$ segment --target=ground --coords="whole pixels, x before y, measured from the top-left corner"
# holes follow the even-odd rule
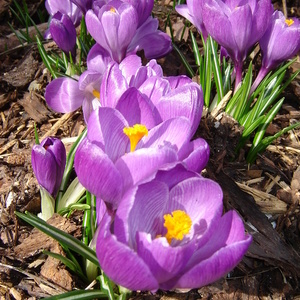
[[[84,129],[84,122],[80,111],[63,115],[52,112],[47,106],[43,97],[45,88],[51,77],[42,63],[35,42],[21,47],[7,23],[11,22],[14,28],[19,29],[20,25],[10,12],[9,5],[13,5],[12,0],[0,0],[0,115],[0,215],[0,291],[1,299],[36,299],[72,289],[85,287],[82,282],[55,260],[48,257],[42,253],[43,249],[63,253],[59,245],[51,239],[16,218],[14,211],[38,213],[40,208],[40,196],[37,182],[32,172],[31,161],[31,148],[34,143],[34,123],[41,139],[46,136],[56,136],[62,138],[68,150],[74,140]],[[208,141],[211,151],[211,156],[204,175],[217,181],[222,187],[224,194],[224,211],[235,208],[244,220],[246,229],[253,237],[253,242],[247,254],[239,265],[226,277],[211,285],[196,290],[150,293],[132,293],[132,299],[300,299],[300,214],[299,210],[300,190],[300,157],[299,128],[277,140],[258,157],[253,165],[249,166],[245,160],[248,145],[235,157],[234,152],[241,130],[238,124],[223,112],[214,117],[208,115],[203,117],[197,134]],[[281,111],[268,129],[267,134],[273,134],[293,122],[300,121],[300,88],[298,76],[284,94],[286,98]],[[80,239],[82,213],[75,212],[69,220],[55,215],[49,222]],[[176,13],[171,11],[173,5],[168,1],[158,1],[155,6],[154,14],[158,17],[162,27],[169,11],[175,33],[180,32],[181,20]],[[177,54],[173,52],[160,61],[167,75],[185,74],[185,70]],[[27,0],[28,8],[31,15],[35,20],[39,20],[37,12],[44,11],[44,3],[40,0]],[[300,16],[299,1],[287,1],[288,16]],[[193,58],[188,38],[187,43],[178,42],[178,46],[192,62]],[[300,68],[299,60],[292,65],[294,71]],[[46,30],[47,24],[43,23],[38,25],[41,31]],[[273,1],[275,6],[281,8],[282,1]],[[50,42],[44,45],[48,49],[56,47]]]

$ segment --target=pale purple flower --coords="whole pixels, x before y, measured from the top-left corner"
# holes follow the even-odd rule
[[[87,138],[81,143],[76,152],[74,166],[80,183],[93,194],[110,204],[112,208],[116,208],[123,194],[132,186],[151,177],[158,169],[179,161],[192,171],[199,172],[205,167],[209,156],[209,148],[205,140],[199,138],[190,143],[191,136],[190,121],[185,117],[174,117],[161,121],[158,114],[149,104],[145,97],[135,93],[136,97],[128,98],[126,95],[120,99],[116,109],[105,107],[101,107],[92,112],[88,121],[88,129]],[[125,134],[125,130],[130,130],[133,134]]]
[[[243,63],[252,47],[264,34],[270,22],[273,11],[271,0],[203,0],[202,9],[202,19],[208,34],[222,46],[226,49],[234,63],[236,76],[235,83],[235,90],[241,81]]]
[[[100,105],[99,98],[100,86],[103,75],[107,67],[112,60],[110,56],[105,49],[98,45],[95,45],[89,52],[87,59],[87,70],[80,76],[78,81],[72,78],[66,77],[60,77],[55,79],[46,86],[45,97],[47,103],[50,108],[57,112],[66,113],[74,111],[82,106],[85,121],[87,121],[91,112]]]
[[[120,64],[115,63],[110,66],[104,76],[101,84],[100,95],[100,102],[102,106],[106,106],[116,108],[120,110],[121,105],[134,106],[130,103],[136,99],[144,99],[151,110],[157,115],[156,120],[160,122],[173,117],[183,116],[189,119],[191,123],[191,136],[195,133],[200,121],[203,108],[203,100],[202,89],[188,77],[184,76],[164,77],[162,69],[155,60],[151,60],[146,66],[142,66],[140,57],[134,55],[130,55],[123,60]],[[128,110],[128,114],[134,115],[135,108],[131,107],[132,111]],[[122,97],[122,104],[119,102]],[[127,98],[126,102],[123,98]]]
[[[59,189],[63,175],[65,167],[66,161],[66,152],[65,148],[63,144],[60,140],[56,138],[48,137],[41,142],[41,144],[37,144],[33,146],[31,155],[31,159],[33,171],[36,177],[38,182],[42,187],[48,191],[48,193],[55,197]]]
[[[238,264],[246,252],[252,240],[251,236],[246,234],[242,220],[235,211],[229,211],[223,215],[222,192],[218,184],[208,179],[203,178],[185,170],[177,165],[174,169],[157,172],[155,178],[149,182],[132,187],[123,195],[114,218],[102,212],[102,217],[95,237],[97,242],[96,251],[102,270],[117,284],[132,290],[146,290],[155,291],[159,289],[165,290],[198,288],[213,282],[224,276]]]
[[[136,52],[140,50],[144,50],[147,58],[160,57],[171,51],[172,47],[170,37],[158,30],[158,22],[150,16],[150,9],[152,9],[153,1],[141,1],[141,4],[135,3],[131,4],[132,1],[127,1],[113,0],[109,2],[105,1],[96,1],[93,6],[93,10],[89,10],[86,15],[86,24],[89,32],[96,42],[109,52],[114,61],[120,62],[128,55]]]
[[[176,11],[192,23],[197,29],[199,33],[201,33],[205,41],[207,40],[208,34],[204,25],[202,18],[202,4],[205,0],[187,0],[185,4],[178,5],[175,7]]]
[[[267,30],[259,42],[262,54],[262,63],[261,68],[258,74],[256,79],[251,88],[251,93],[253,92],[268,72],[276,68],[283,62],[291,58],[297,54],[300,50],[300,21],[296,18],[286,19],[282,12],[278,11],[275,11],[272,16],[272,20]]]

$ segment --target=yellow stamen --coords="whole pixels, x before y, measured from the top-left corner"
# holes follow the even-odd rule
[[[111,7],[109,11],[113,13],[116,13],[116,11],[114,7]]]
[[[189,233],[190,230],[192,225],[192,221],[188,214],[181,210],[177,210],[172,212],[172,214],[173,215],[169,214],[164,215],[164,227],[166,227],[167,231],[166,235],[165,236],[170,244],[172,240],[172,239],[181,240],[183,239],[185,235]]]
[[[123,130],[123,131],[128,137],[130,141],[131,148],[130,150],[132,153],[135,149],[139,141],[146,135],[148,135],[148,131],[145,125],[137,124],[136,124],[132,127],[125,127]]]
[[[295,22],[291,19],[286,19],[285,22],[288,26],[290,26]]]
[[[96,90],[93,90],[92,92],[95,97],[99,99],[100,99],[100,92]]]

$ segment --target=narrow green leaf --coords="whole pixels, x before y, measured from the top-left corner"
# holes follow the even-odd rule
[[[53,300],[89,300],[102,298],[104,299],[108,299],[107,295],[100,290],[75,290],[77,291],[73,291],[50,297],[44,298],[42,299]]]
[[[213,61],[213,65],[214,79],[218,95],[218,104],[224,96],[223,83],[221,72],[221,69],[218,55],[217,50],[216,43],[214,43],[213,39],[209,36],[208,41],[209,39],[210,44],[210,47],[212,55]]]
[[[60,243],[76,252],[77,253],[97,265],[99,264],[95,251],[85,245],[74,237],[48,224],[44,221],[33,215],[29,213],[24,214],[19,212],[14,213],[20,218],[56,240]]]
[[[107,277],[105,273],[102,272],[102,275],[99,276],[100,281],[101,285],[101,290],[106,293],[108,297],[110,300],[114,300],[115,298],[113,290],[113,285],[114,283]]]
[[[277,102],[270,110],[265,117],[265,119],[263,123],[259,129],[255,136],[252,144],[252,148],[255,148],[259,143],[262,139],[264,135],[267,128],[274,118],[280,109],[283,103],[284,99],[283,97],[282,99]],[[251,152],[251,149],[250,150]]]
[[[54,258],[59,260],[60,261],[67,267],[72,271],[78,275],[82,279],[85,281],[87,281],[87,279],[82,272],[82,270],[77,268],[77,265],[71,260],[66,257],[63,256],[57,253],[55,253],[48,251],[44,250],[43,253]]]
[[[246,159],[248,163],[252,164],[255,160],[257,156],[257,154],[263,152],[267,147],[269,145],[275,140],[281,136],[282,135],[295,128],[300,126],[300,122],[299,121],[298,123],[291,125],[283,129],[274,135],[272,136],[266,137],[254,148],[250,151],[249,152]]]
[[[175,44],[176,43],[172,43],[173,47],[176,51],[180,57],[180,58],[186,69],[190,77],[194,77],[195,75],[193,70],[188,62],[184,56],[181,51]]]

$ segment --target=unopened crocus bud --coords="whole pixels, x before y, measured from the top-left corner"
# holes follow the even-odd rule
[[[68,15],[59,12],[55,13],[51,21],[50,26],[50,32],[53,39],[56,43],[60,49],[67,53],[70,51],[74,54],[73,51],[74,52],[76,41],[76,30],[74,25],[71,19]]]
[[[33,170],[36,177],[40,186],[44,188],[48,193],[55,197],[59,189],[63,175],[65,167],[66,161],[66,153],[65,148],[63,144],[60,140],[56,138],[48,137],[39,144],[33,146],[31,158]]]

